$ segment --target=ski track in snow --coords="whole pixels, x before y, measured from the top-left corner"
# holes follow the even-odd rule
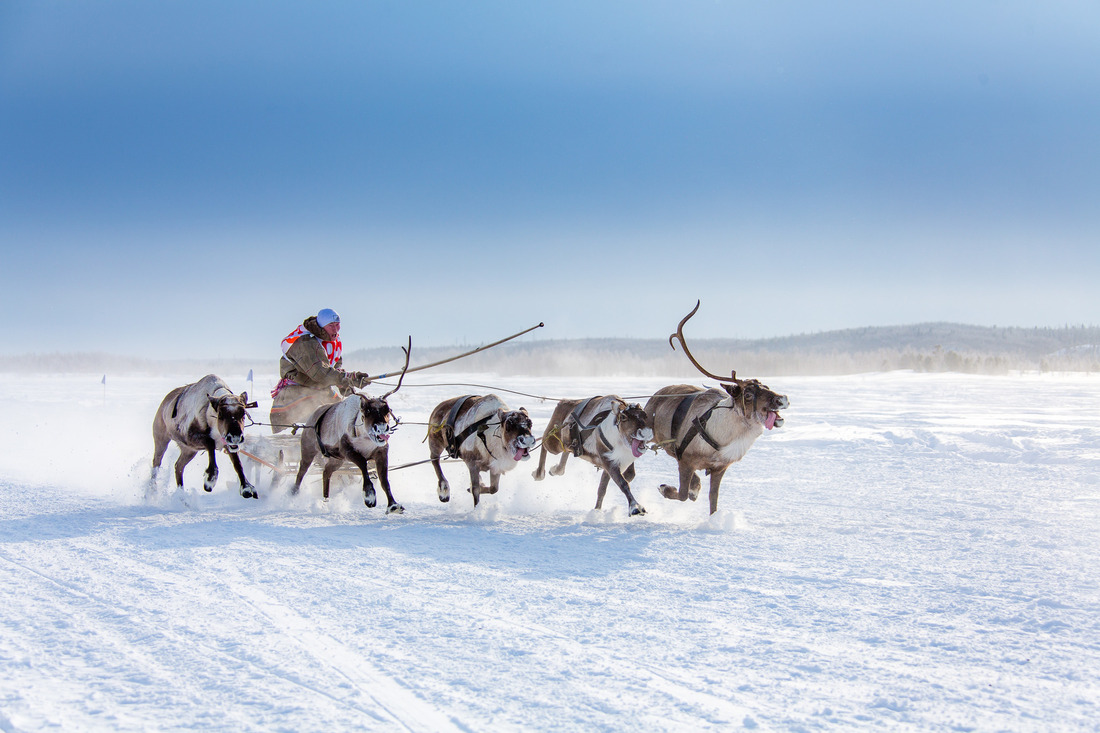
[[[676,480],[672,459],[650,453],[639,459],[635,494],[650,514],[629,519],[622,495],[612,486],[599,513],[592,509],[598,475],[586,463],[571,461],[564,476],[532,481],[537,455],[503,478],[501,491],[473,509],[463,465],[444,464],[453,489],[450,504],[438,503],[430,465],[391,473],[402,516],[363,507],[358,481],[347,481],[322,503],[318,478],[309,479],[298,497],[262,481],[260,501],[242,500],[226,456],[214,493],[201,492],[202,457],[188,466],[183,492],[171,488],[172,447],[155,491],[147,493],[153,411],[168,389],[199,377],[115,377],[104,394],[98,379],[78,375],[12,376],[0,387],[5,448],[0,467],[0,730],[391,730],[395,731],[779,729],[1096,730],[1100,702],[1100,378],[1087,375],[964,376],[893,373],[845,377],[766,379],[793,401],[784,428],[765,434],[726,475],[716,516],[706,514],[706,497],[683,504],[662,499],[655,486]],[[391,466],[426,458],[423,423],[434,404],[463,388],[414,386],[432,382],[479,382],[557,398],[613,393],[637,397],[678,379],[548,380],[449,375],[410,381],[390,402],[405,421],[392,441]],[[527,406],[540,433],[554,403],[501,393],[510,406]],[[269,376],[256,379],[255,394],[267,394]],[[253,387],[223,374],[237,391]],[[252,414],[263,421],[270,399]]]

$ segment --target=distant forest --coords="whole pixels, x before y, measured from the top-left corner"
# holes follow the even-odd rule
[[[723,376],[735,369],[740,376],[834,375],[899,370],[1004,374],[1013,371],[1073,371],[1100,372],[1100,326],[1068,326],[1057,328],[984,327],[945,323],[931,323],[906,326],[870,327],[757,340],[713,339],[689,339],[689,348],[705,368]],[[610,339],[518,340],[440,367],[439,371],[493,373],[512,376],[699,376],[680,349],[673,350],[666,339]],[[277,354],[261,359],[205,360],[149,360],[99,353],[54,353],[0,357],[0,371],[63,373],[195,373],[199,372],[234,373],[255,369],[258,374],[276,372]],[[351,350],[345,354],[345,367],[374,374],[398,369],[404,361],[399,347]],[[441,360],[479,346],[419,347],[414,343],[413,365]]]

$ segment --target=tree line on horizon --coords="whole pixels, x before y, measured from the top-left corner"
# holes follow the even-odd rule
[[[1002,375],[1012,371],[1061,371],[1100,372],[1100,326],[1067,326],[1060,328],[979,327],[954,324],[921,324],[913,326],[871,327],[759,340],[723,339],[688,339],[689,347],[705,368],[723,376],[734,370],[742,377],[833,375],[901,370]],[[478,372],[517,376],[666,376],[698,381],[702,376],[679,349],[673,350],[666,339],[608,339],[530,340],[505,344],[438,368],[439,372]],[[277,353],[268,358],[160,360],[97,352],[59,353],[0,356],[0,372],[59,373],[176,373],[249,371],[272,373],[277,371]],[[345,353],[345,367],[377,374],[397,369],[404,358],[397,346],[353,350]],[[448,358],[471,347],[414,347],[414,365]]]

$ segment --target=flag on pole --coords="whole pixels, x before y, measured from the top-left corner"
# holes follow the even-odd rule
[[[105,387],[106,381],[106,376],[104,373],[102,380],[101,381],[101,385],[102,383]]]
[[[253,371],[251,368],[248,373],[247,380],[251,382],[253,381]]]

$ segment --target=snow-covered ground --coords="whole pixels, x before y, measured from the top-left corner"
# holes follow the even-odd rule
[[[391,516],[363,506],[358,485],[342,486],[325,505],[316,479],[297,497],[262,483],[260,501],[241,500],[226,456],[215,493],[201,492],[202,457],[192,462],[182,494],[169,487],[173,447],[158,491],[146,497],[152,414],[168,389],[201,376],[115,377],[6,375],[0,386],[0,730],[626,730],[907,728],[941,730],[1095,730],[1100,719],[1100,377],[1084,375],[985,377],[891,373],[849,377],[766,379],[792,400],[784,428],[765,434],[726,477],[716,516],[707,518],[706,497],[687,505],[664,500],[655,487],[676,477],[672,459],[650,453],[639,460],[636,493],[649,515],[629,519],[624,498],[612,487],[602,512],[593,511],[597,474],[574,461],[564,477],[532,481],[533,459],[503,479],[501,492],[473,510],[463,465],[445,465],[455,493],[449,505],[438,502],[430,465],[392,472],[394,492],[408,512]],[[607,393],[644,396],[668,379],[550,380],[415,374],[390,402],[406,422],[392,440],[392,465],[426,458],[423,421],[436,401],[475,389],[426,383],[479,382],[555,398]],[[510,405],[528,407],[540,434],[554,403],[500,392]],[[273,376],[256,379],[256,392],[266,398]],[[236,391],[249,387],[239,375],[224,375]],[[269,398],[252,415],[264,421]]]

